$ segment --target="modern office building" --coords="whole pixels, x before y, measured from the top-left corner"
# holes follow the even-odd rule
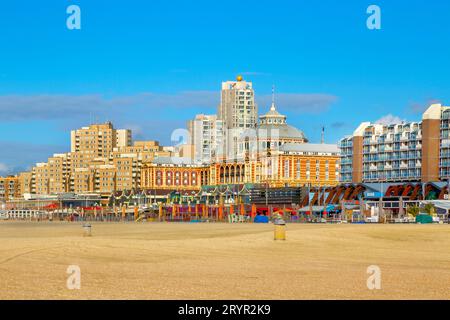
[[[346,137],[340,140],[341,156],[341,168],[340,179],[342,183],[381,182],[429,182],[449,179],[450,173],[450,132],[449,128],[450,108],[437,104],[432,104],[424,113],[420,122],[411,122],[388,125],[363,123],[355,130],[352,136]]]

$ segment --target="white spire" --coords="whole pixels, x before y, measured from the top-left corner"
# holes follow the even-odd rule
[[[272,89],[272,104],[270,109],[271,111],[275,111],[276,110],[275,105],[275,87],[273,84]]]

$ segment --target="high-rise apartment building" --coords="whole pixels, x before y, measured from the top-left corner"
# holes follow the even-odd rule
[[[49,184],[50,184],[49,175],[49,168],[48,163],[38,163],[32,168],[33,182],[32,189],[32,193],[37,194],[48,194],[50,193],[50,189]]]
[[[352,136],[346,137],[340,140],[341,156],[341,171],[340,178],[343,183],[351,182],[355,183],[368,182],[427,182],[450,179],[450,132],[449,128],[450,108],[437,104],[432,104],[424,113],[420,122],[412,122],[388,125],[363,123],[356,129]]]
[[[131,145],[131,131],[125,129],[119,130],[115,130],[111,122],[107,122],[103,124],[95,124],[76,130],[71,130],[71,152],[79,152],[86,155],[92,159],[98,157],[108,158],[114,147],[123,147]]]
[[[71,164],[71,156],[70,152],[65,154],[56,154],[52,157],[48,158],[47,165],[49,185],[49,193],[52,194],[68,192],[70,191]]]
[[[122,130],[115,130],[110,122],[103,124],[94,124],[71,132],[71,153],[55,154],[46,162],[38,163],[28,172],[22,172],[17,178],[20,183],[18,194],[40,194],[45,195],[71,192],[78,193],[91,193],[110,194],[116,191],[136,189],[140,186],[141,170],[143,163],[151,161],[158,156],[172,156],[171,152],[166,150],[156,141],[136,141],[132,146],[131,141],[131,131],[126,129]]]
[[[216,115],[208,115],[200,114],[196,115],[195,119],[188,122],[188,128],[190,135],[191,142],[190,143],[193,147],[193,151],[192,158],[195,163],[208,163],[216,160],[224,155],[223,126],[223,121],[218,119]]]
[[[19,197],[25,194],[31,194],[32,192],[32,176],[33,178],[32,172],[21,172],[18,176],[19,185],[19,189],[18,196]]]
[[[20,193],[20,182],[18,177],[13,176],[10,176],[6,177],[0,177],[0,201],[6,201],[13,198],[17,197]]]
[[[227,129],[240,128],[251,128],[256,126],[258,113],[255,101],[254,91],[251,82],[244,81],[241,76],[237,76],[237,81],[227,81],[222,83],[221,100],[218,111],[218,119],[223,120]]]
[[[116,132],[116,147],[127,147],[132,146],[132,134],[131,130],[127,129],[117,129]]]
[[[224,134],[224,149],[228,153],[224,156],[228,159],[236,159],[238,152],[238,144],[239,138],[246,129],[255,128],[258,120],[258,109],[256,104],[254,91],[251,82],[244,81],[242,76],[238,76],[236,81],[227,81],[222,83],[221,98],[220,104],[218,110],[218,120],[223,120]]]

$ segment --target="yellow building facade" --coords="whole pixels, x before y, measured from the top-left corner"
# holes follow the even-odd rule
[[[158,158],[153,162],[145,163],[142,168],[141,177],[141,189],[146,190],[153,190],[157,189],[164,190],[180,190],[184,191],[195,190],[199,190],[202,185],[207,185],[209,181],[209,166],[198,166],[187,163],[183,163],[177,162],[177,158]]]
[[[339,153],[336,145],[314,144],[305,143],[300,145],[291,145],[287,144],[278,151],[268,156],[261,156],[259,160],[255,160],[243,162],[224,163],[215,163],[208,165],[176,164],[167,159],[163,162],[159,158],[157,163],[145,163],[142,168],[141,179],[141,189],[199,190],[203,186],[207,185],[212,186],[231,184],[266,184],[270,187],[335,186],[339,183]]]
[[[47,162],[38,163],[28,172],[22,172],[17,176],[19,188],[17,194],[20,198],[25,194],[35,194],[46,195],[70,192],[79,193],[92,193],[109,194],[115,191],[129,190],[139,188],[141,184],[140,180],[142,163],[152,161],[155,157],[172,156],[172,152],[166,150],[156,141],[136,141],[131,144],[131,130],[115,129],[110,122],[103,124],[95,124],[71,131],[71,152],[60,154],[56,154],[48,158]]]
[[[20,182],[18,177],[14,176],[10,176],[6,177],[0,177],[0,200],[2,201],[6,201],[19,196],[20,194]]]
[[[276,152],[270,156],[262,158],[262,179],[263,183],[267,183],[271,186],[276,187],[288,186],[292,187],[299,186],[336,186],[339,182],[339,151],[336,145],[316,144],[307,144],[285,144]]]

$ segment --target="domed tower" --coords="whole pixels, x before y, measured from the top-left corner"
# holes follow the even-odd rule
[[[260,141],[265,139],[266,141],[272,143],[267,145],[268,148],[273,148],[277,146],[280,146],[286,143],[307,143],[308,141],[304,133],[300,130],[292,126],[288,125],[286,120],[287,118],[286,116],[279,113],[276,109],[275,101],[273,92],[272,97],[272,103],[269,111],[264,115],[260,116],[260,123],[258,126],[258,130],[257,134]]]
[[[286,124],[286,116],[281,114],[276,110],[275,104],[273,101],[270,109],[266,114],[259,117],[261,126],[262,125],[275,124]]]
[[[302,131],[294,127],[287,124],[287,116],[280,114],[277,110],[273,93],[272,103],[269,111],[265,114],[259,117],[260,121],[255,130],[246,130],[240,139],[240,149],[244,154],[245,158],[257,158],[261,155],[270,156],[272,152],[278,150],[283,145],[287,143],[294,144],[303,144],[308,142],[308,140]]]

